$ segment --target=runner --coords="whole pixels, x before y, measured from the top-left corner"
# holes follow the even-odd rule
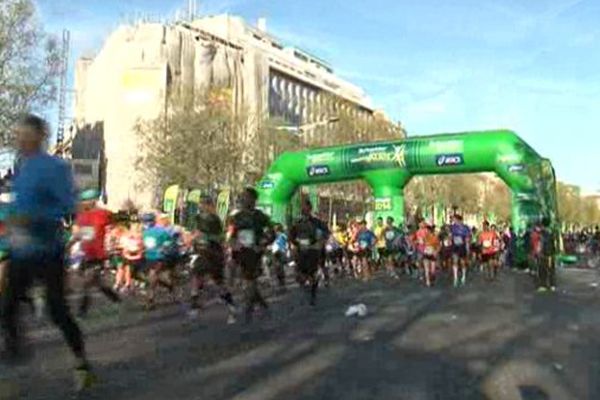
[[[286,291],[285,272],[285,266],[288,260],[288,252],[289,248],[288,243],[288,238],[281,224],[274,225],[275,239],[272,246],[273,260],[273,264],[280,291]]]
[[[473,227],[471,231],[470,242],[470,260],[471,266],[476,270],[478,266],[481,273],[484,267],[481,265],[481,247],[479,243],[479,233],[476,227]]]
[[[23,162],[14,182],[14,190],[16,197],[11,214],[7,221],[9,236],[11,261],[8,267],[8,283],[3,291],[2,317],[5,339],[5,357],[9,361],[17,361],[22,355],[22,332],[18,326],[19,299],[36,280],[42,281],[46,290],[46,301],[51,319],[60,329],[71,350],[75,357],[75,389],[79,391],[92,385],[95,379],[86,356],[84,341],[80,330],[70,313],[65,297],[64,278],[65,249],[63,239],[63,227],[62,220],[75,211],[75,191],[71,169],[67,164],[43,151],[43,144],[49,133],[47,124],[43,119],[30,114],[18,122],[15,132]]]
[[[424,260],[425,262],[425,239],[429,234],[429,230],[428,225],[425,221],[421,221],[419,225],[419,229],[415,232],[414,237],[415,248],[416,254],[416,267],[419,274],[421,274],[418,279],[423,279],[424,269],[425,265]]]
[[[427,227],[428,232],[423,239],[424,244],[423,257],[423,264],[425,279],[425,284],[427,287],[431,287],[435,280],[436,274],[436,265],[440,249],[440,242],[437,235],[435,233],[435,228],[432,224]]]
[[[107,243],[106,245],[109,258],[109,262],[112,268],[116,269],[115,283],[112,289],[116,292],[120,291],[125,292],[127,289],[127,268],[124,262],[123,255],[123,247],[122,249],[123,237],[128,231],[122,221],[118,221],[107,234]]]
[[[334,230],[333,237],[337,244],[338,243],[340,247],[341,257],[341,262],[340,264],[342,275],[346,274],[351,275],[352,273],[352,268],[350,263],[351,257],[348,249],[349,243],[349,239],[348,230],[342,223]]]
[[[329,232],[325,224],[316,217],[312,215],[312,205],[308,199],[304,199],[302,205],[302,213],[299,219],[294,223],[290,229],[290,242],[294,245],[295,249],[298,282],[301,287],[308,281],[309,295],[309,304],[315,307],[318,284],[318,278],[317,274],[319,265],[319,261],[326,241],[329,236]]]
[[[358,225],[358,229],[355,241],[355,252],[359,269],[359,275],[362,275],[362,279],[366,281],[370,279],[372,274],[372,266],[373,254],[376,242],[376,238],[373,232],[367,228],[367,223],[365,220],[361,220]]]
[[[105,268],[108,257],[106,246],[106,238],[107,234],[110,230],[112,214],[98,205],[100,194],[98,190],[90,189],[81,193],[80,200],[80,210],[77,215],[73,229],[73,239],[81,241],[81,247],[84,254],[84,260],[80,269],[84,278],[83,287],[83,295],[79,310],[80,317],[86,317],[91,300],[90,293],[90,289],[96,287],[110,300],[115,303],[120,301],[118,294],[102,281],[101,273]]]
[[[167,268],[166,261],[166,253],[171,244],[172,238],[168,231],[163,227],[156,224],[156,216],[153,212],[142,215],[142,222],[144,226],[142,235],[144,244],[145,257],[145,261],[141,272],[147,272],[149,286],[146,298],[146,309],[150,311],[155,308],[155,295],[159,285],[168,289],[171,294],[174,289],[171,284],[161,279],[161,275]]]
[[[538,292],[544,292],[548,290],[555,291],[556,287],[555,276],[555,259],[554,261],[556,246],[552,233],[550,229],[550,223],[549,219],[545,218],[535,228],[530,237],[531,249],[531,256],[535,264],[535,268],[537,272],[537,280]]]
[[[227,304],[228,313],[227,324],[234,324],[236,321],[235,315],[236,310],[232,295],[225,285],[224,275],[225,263],[223,245],[224,236],[222,223],[216,212],[215,204],[212,198],[208,196],[203,196],[200,206],[200,212],[196,218],[196,229],[198,234],[194,242],[194,251],[197,256],[193,264],[192,275],[192,280],[191,299],[190,303],[191,311],[190,316],[195,317],[201,307],[200,300],[200,293],[204,286],[207,277],[211,278],[212,280],[219,289],[219,297]]]
[[[138,223],[132,223],[128,231],[121,237],[121,247],[123,251],[123,257],[125,288],[126,291],[131,293],[133,290],[133,278],[143,271],[144,255],[144,247],[142,226]]]
[[[325,245],[326,255],[328,266],[333,266],[333,271],[335,276],[339,276],[344,269],[343,262],[344,258],[344,254],[343,245],[340,241],[340,232],[342,232],[339,226],[335,226],[333,230],[333,234],[329,237]]]
[[[417,266],[418,262],[417,246],[416,231],[414,225],[408,225],[404,233],[406,240],[406,260],[405,271],[407,275],[411,276],[415,276],[415,271],[419,271]]]
[[[465,285],[466,283],[467,270],[469,262],[469,246],[470,232],[468,227],[463,222],[462,216],[457,214],[453,217],[454,221],[450,228],[450,232],[452,240],[452,257],[453,283],[454,287],[458,287],[460,285]],[[461,273],[459,278],[459,268]]]
[[[386,240],[385,236],[386,226],[384,225],[384,221],[382,217],[377,217],[376,224],[374,229],[374,233],[376,237],[376,251],[375,258],[376,264],[379,268],[384,265],[386,260],[384,255],[386,247]]]
[[[441,244],[440,259],[440,268],[445,271],[451,271],[453,262],[453,246],[452,235],[450,231],[450,227],[448,225],[444,225],[440,231],[439,235],[439,239]]]
[[[485,272],[488,279],[491,280],[495,279],[497,275],[498,264],[499,260],[498,258],[500,251],[500,239],[496,231],[490,228],[490,225],[488,221],[484,221],[483,226],[483,232],[480,233],[478,241],[481,249],[481,264]]]
[[[268,315],[268,306],[259,290],[257,279],[261,273],[261,261],[266,245],[273,241],[269,217],[255,207],[258,195],[254,188],[246,188],[240,199],[240,210],[231,217],[231,229],[230,236],[233,260],[239,265],[244,282],[245,300],[245,313],[246,323],[251,322],[255,304],[259,304]]]
[[[321,242],[321,253],[319,257],[319,269],[323,278],[325,288],[330,286],[330,276],[328,266],[326,262],[326,250],[325,245],[331,234],[328,225],[316,216],[315,222],[317,223],[317,237],[319,242]]]
[[[390,216],[386,220],[386,225],[383,234],[385,242],[385,247],[381,250],[381,254],[384,260],[385,266],[389,276],[395,279],[399,279],[396,269],[400,261],[400,257],[402,254],[404,249],[403,236],[401,230],[394,226],[394,218]]]

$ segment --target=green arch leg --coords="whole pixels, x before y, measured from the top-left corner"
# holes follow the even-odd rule
[[[381,218],[385,219],[390,216],[394,218],[396,224],[404,224],[404,197],[402,187],[382,186],[378,185],[372,188],[374,199],[374,212],[375,218]]]

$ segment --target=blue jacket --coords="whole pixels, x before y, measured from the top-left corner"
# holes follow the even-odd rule
[[[71,170],[68,164],[56,157],[40,152],[23,160],[22,164],[15,178],[13,188],[15,199],[10,212],[14,217],[27,219],[28,223],[23,227],[22,232],[31,238],[29,245],[18,248],[13,248],[13,255],[31,255],[40,250],[62,250],[62,219],[75,212],[76,204],[76,191]]]

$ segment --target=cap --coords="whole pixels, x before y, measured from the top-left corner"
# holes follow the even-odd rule
[[[99,199],[100,197],[100,192],[96,189],[87,189],[80,193],[80,201],[94,201]]]
[[[154,213],[145,213],[141,215],[141,218],[140,218],[143,223],[151,223],[156,221],[156,217]]]
[[[205,193],[200,196],[200,204],[210,204],[214,203],[214,200],[212,196],[208,194]]]

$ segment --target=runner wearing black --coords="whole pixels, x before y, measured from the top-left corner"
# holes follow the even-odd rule
[[[258,195],[254,188],[246,188],[241,197],[241,206],[239,211],[231,217],[230,226],[230,239],[232,250],[232,258],[240,267],[245,288],[245,315],[247,323],[251,322],[255,304],[260,305],[267,312],[268,306],[259,290],[257,279],[261,273],[261,262],[266,245],[273,242],[273,237],[269,217],[255,207]]]
[[[318,279],[317,274],[325,244],[329,236],[329,231],[326,225],[316,217],[312,215],[312,206],[309,200],[305,199],[302,205],[302,214],[298,220],[293,224],[290,230],[290,241],[296,249],[296,261],[298,282],[302,286],[307,282],[309,283],[310,293],[310,298],[309,302],[313,307],[316,303],[316,297],[318,285]]]
[[[223,227],[220,219],[215,210],[215,206],[213,200],[207,196],[203,196],[200,207],[200,211],[196,218],[196,236],[193,242],[193,246],[196,257],[192,265],[191,296],[190,306],[192,311],[192,316],[196,315],[199,308],[201,308],[200,299],[200,293],[204,286],[207,277],[211,278],[214,283],[219,287],[220,297],[228,307],[228,323],[231,324],[235,323],[235,307],[231,293],[226,287],[224,281],[224,271],[225,265],[224,250],[222,245],[223,241]]]

